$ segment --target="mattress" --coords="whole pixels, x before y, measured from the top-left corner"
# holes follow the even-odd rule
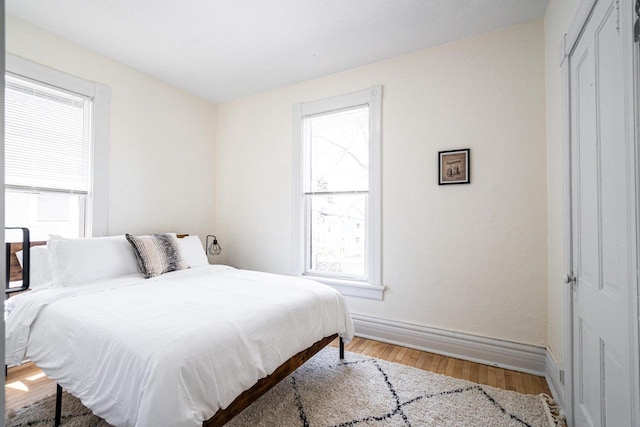
[[[45,374],[83,402],[93,412],[115,426],[199,426],[221,408],[225,408],[242,392],[273,371],[291,357],[324,337],[337,333],[347,342],[353,337],[353,325],[343,297],[330,287],[305,279],[236,269],[224,266],[202,266],[146,279],[134,275],[70,287],[44,289],[20,295],[9,300],[6,319],[6,364],[20,364],[25,356],[37,364]]]

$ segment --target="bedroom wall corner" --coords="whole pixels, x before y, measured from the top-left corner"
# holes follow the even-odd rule
[[[547,9],[544,20],[545,54],[546,110],[547,166],[547,199],[548,233],[547,237],[548,251],[547,304],[548,319],[547,323],[548,347],[560,369],[564,368],[565,354],[565,285],[563,280],[565,268],[563,211],[564,207],[563,192],[564,167],[563,162],[563,87],[559,53],[564,34],[568,31],[579,4],[579,0],[550,0]],[[549,375],[555,375],[555,370],[551,369]]]
[[[217,106],[107,57],[78,45],[10,15],[6,15],[7,52],[73,75],[109,86],[112,92],[109,136],[109,209],[108,234],[137,233],[149,233],[172,231],[203,236],[214,231],[215,197],[213,193],[215,186],[214,173]]]
[[[237,267],[289,274],[291,253],[292,105],[356,91],[374,85],[383,85],[382,188],[384,302],[348,297],[350,310],[360,315],[544,347],[547,341],[547,212],[544,39],[543,20],[537,20],[487,34],[282,88],[219,106],[217,142],[217,229],[227,242],[223,261]],[[437,152],[444,149],[471,148],[471,185],[437,186]]]

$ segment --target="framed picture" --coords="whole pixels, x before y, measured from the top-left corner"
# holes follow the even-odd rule
[[[470,183],[470,149],[461,149],[459,150],[440,151],[438,154],[439,169],[439,185],[452,184],[466,184]]]

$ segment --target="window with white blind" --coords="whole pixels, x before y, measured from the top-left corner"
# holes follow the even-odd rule
[[[106,234],[106,182],[109,92],[107,88],[13,56],[8,56],[5,80],[5,225],[13,227],[29,227],[32,240],[46,240],[50,234],[75,237]]]
[[[294,181],[294,243],[293,266],[295,273],[311,277],[335,287],[344,294],[378,299],[382,298],[380,251],[380,115],[381,86],[355,93],[294,106],[294,150],[296,163]]]

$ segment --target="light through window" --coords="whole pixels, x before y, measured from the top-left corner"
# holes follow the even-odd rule
[[[359,92],[293,105],[293,152],[294,156],[293,175],[292,267],[294,274],[309,276],[335,288],[345,295],[382,299],[381,268],[381,100],[382,86],[376,86]]]
[[[364,280],[366,276],[366,232],[367,202],[369,182],[369,105],[346,110],[304,118],[305,188],[305,202],[307,211],[306,244],[308,272]]]
[[[90,176],[91,156],[90,136],[91,102],[87,97],[7,74],[5,86],[5,225],[15,227],[28,227],[31,231],[31,240],[46,240],[51,233],[76,238],[85,235],[87,203],[91,182]]]

